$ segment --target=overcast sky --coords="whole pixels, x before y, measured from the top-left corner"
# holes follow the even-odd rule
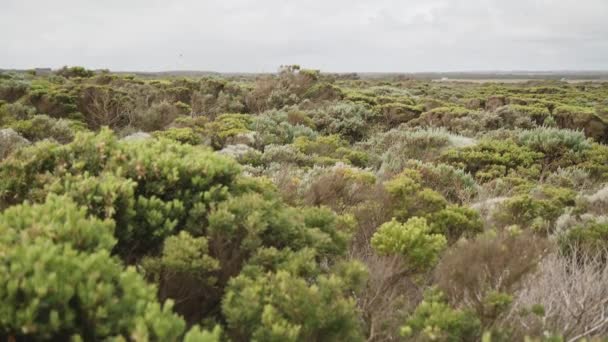
[[[28,68],[42,66],[82,65],[91,68],[108,68],[112,70],[197,70],[266,72],[275,71],[280,64],[296,64],[325,71],[385,71],[408,72],[432,71],[532,70],[608,70],[608,0],[218,0],[0,0],[0,68]]]

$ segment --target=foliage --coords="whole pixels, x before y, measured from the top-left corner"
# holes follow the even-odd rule
[[[571,256],[577,253],[580,253],[589,256],[605,254],[608,247],[608,223],[592,222],[585,224],[579,225],[570,229],[561,236],[559,242],[560,250],[566,255]]]
[[[438,259],[439,254],[446,245],[446,239],[440,234],[433,233],[427,222],[424,218],[413,217],[403,224],[393,220],[382,225],[374,235],[371,240],[371,244],[376,251],[381,254],[396,254],[406,259],[408,265],[414,270],[422,270],[427,269],[432,266]]]
[[[513,230],[501,232],[490,232],[479,235],[473,239],[461,241],[450,248],[443,256],[436,270],[436,274],[439,288],[447,295],[450,302],[458,306],[464,305],[474,310],[485,326],[490,326],[508,309],[509,298],[519,287],[526,276],[532,273],[540,260],[548,251],[548,244],[543,238],[537,237],[529,233]]]
[[[479,320],[473,313],[468,310],[455,309],[450,307],[442,293],[436,289],[429,289],[425,294],[424,300],[419,304],[413,314],[407,319],[406,323],[401,329],[401,334],[405,337],[413,338],[422,341],[466,341],[479,339],[481,328]]]
[[[3,252],[0,256],[0,298],[3,304],[0,314],[1,332],[14,338],[57,339],[71,338],[98,339],[144,333],[153,339],[176,340],[184,331],[184,322],[172,312],[170,301],[163,308],[156,302],[155,289],[144,281],[133,268],[123,269],[121,264],[107,253],[115,241],[112,236],[113,222],[87,218],[84,209],[80,209],[67,198],[50,196],[44,204],[32,206],[28,204],[11,208],[0,215],[0,227],[4,235],[0,242]]]
[[[337,135],[330,135],[328,136],[320,136],[313,140],[312,140],[307,137],[299,137],[295,139],[293,145],[295,149],[304,154],[313,157],[316,163],[323,165],[326,164],[334,164],[339,161],[343,161],[356,166],[363,166],[367,163],[368,157],[365,152],[348,148],[348,143]]]
[[[7,157],[14,151],[22,147],[29,145],[30,143],[29,141],[21,136],[16,132],[12,129],[2,129],[0,132],[0,160],[1,160]]]
[[[164,131],[158,131],[154,133],[154,136],[160,138],[164,138],[179,142],[184,144],[195,145],[202,144],[203,140],[202,136],[193,129],[188,127],[181,128],[170,128]]]
[[[473,146],[450,150],[444,154],[443,159],[447,162],[456,165],[473,174],[479,181],[487,181],[514,173],[526,176],[533,177],[539,173],[540,169],[539,161],[543,158],[544,154],[534,151],[527,147],[518,145],[511,141],[484,140]]]
[[[223,303],[223,310],[228,320],[228,324],[235,332],[234,338],[273,341],[295,341],[300,340],[313,341],[320,340],[337,341],[350,340],[355,341],[363,339],[358,323],[354,301],[344,295],[356,285],[348,276],[318,274],[308,281],[292,273],[305,271],[296,269],[290,271],[282,268],[292,266],[288,264],[273,272],[264,272],[254,269],[245,270],[243,274],[231,280],[226,297]],[[349,275],[358,279],[363,272],[360,266],[352,265]],[[317,273],[318,269],[309,271]]]
[[[495,218],[497,222],[503,226],[514,225],[519,225],[520,227],[531,228],[539,232],[547,232],[552,230],[555,222],[562,212],[565,207],[574,205],[575,193],[571,190],[563,188],[558,188],[550,186],[543,186],[538,188],[533,189],[531,193],[518,195],[508,199],[503,203]]]
[[[437,82],[404,75],[333,74],[286,64],[274,74],[246,75],[131,75],[66,67],[54,73],[7,71],[0,74],[0,336],[9,340],[118,340],[148,341],[291,340],[305,341],[484,340],[545,340],[601,338],[607,331],[602,298],[606,297],[606,211],[608,207],[608,87],[600,82],[564,82],[544,79],[525,82]]]
[[[22,136],[32,142],[48,139],[53,139],[61,143],[68,143],[72,141],[74,137],[74,131],[83,130],[78,124],[65,119],[54,119],[44,115],[36,115],[28,120],[22,120],[14,123],[10,126]]]
[[[90,70],[85,69],[84,67],[78,66],[73,66],[71,67],[65,66],[60,69],[56,71],[56,74],[67,78],[78,77],[86,78],[88,77],[92,77],[94,73]]]
[[[225,144],[227,139],[242,133],[247,133],[249,130],[249,126],[251,122],[251,117],[243,114],[222,114],[216,118],[216,120],[209,124],[207,128],[212,135],[211,140],[213,147],[217,149],[222,148]]]
[[[425,216],[445,208],[447,204],[445,198],[435,191],[422,186],[419,172],[412,170],[408,170],[386,182],[384,186],[391,199],[391,207],[393,210],[393,214],[398,220],[403,221],[415,216]]]
[[[313,119],[318,130],[325,134],[338,134],[345,139],[351,142],[359,141],[368,136],[370,124],[374,119],[375,113],[365,106],[361,104],[342,102],[314,114]]]
[[[434,233],[442,234],[452,243],[463,237],[471,237],[483,231],[483,223],[478,212],[467,207],[449,206],[430,215],[431,227],[431,231]]]

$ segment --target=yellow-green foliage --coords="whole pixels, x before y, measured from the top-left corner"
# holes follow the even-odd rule
[[[424,270],[432,266],[437,262],[439,254],[446,245],[446,238],[440,234],[434,234],[424,218],[414,217],[404,223],[400,223],[394,219],[380,226],[371,239],[371,243],[374,249],[382,255],[397,255],[404,258],[408,267],[415,271]]]

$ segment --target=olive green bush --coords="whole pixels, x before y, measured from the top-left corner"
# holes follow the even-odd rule
[[[233,332],[232,337],[237,340],[247,339],[275,341],[319,340],[336,341],[350,340],[357,341],[363,340],[359,324],[354,300],[346,295],[351,291],[359,289],[365,277],[365,269],[359,264],[340,265],[336,274],[327,275],[315,266],[314,254],[305,250],[291,257],[296,263],[285,263],[286,255],[275,250],[263,251],[253,259],[265,260],[260,266],[246,267],[242,274],[230,281],[222,309]]]
[[[18,121],[10,125],[11,128],[30,141],[34,142],[46,139],[52,139],[64,144],[72,141],[74,137],[74,133],[80,131],[84,130],[84,128],[76,122],[64,119],[56,119],[43,115],[34,115],[31,119]]]
[[[0,333],[11,338],[58,339],[76,338],[93,340],[121,336],[125,337],[143,334],[152,339],[175,340],[183,333],[185,325],[181,318],[171,312],[171,301],[161,307],[156,300],[154,287],[146,284],[143,278],[132,268],[124,269],[118,260],[110,256],[109,251],[116,241],[112,235],[114,227],[113,221],[88,218],[85,209],[80,209],[69,198],[50,195],[43,204],[15,206],[0,214],[1,247],[3,251],[1,255],[0,298],[3,304],[0,313]]]
[[[487,140],[482,140],[476,145],[448,151],[442,156],[443,160],[451,164],[464,168],[464,170],[471,173],[479,180],[483,182],[507,175],[514,174],[520,175],[526,177],[537,177],[541,170],[540,162],[544,156],[542,152],[537,152],[525,146],[520,146],[511,141]]]
[[[434,289],[429,289],[425,294],[424,300],[417,306],[415,311],[401,328],[401,335],[407,338],[423,341],[466,341],[479,340],[481,333],[481,325],[479,320],[474,313],[469,310],[455,309],[450,307],[441,291]]]

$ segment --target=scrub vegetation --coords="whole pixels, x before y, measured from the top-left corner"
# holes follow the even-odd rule
[[[0,340],[17,341],[49,340],[182,341],[570,341],[608,336],[608,83],[538,80],[520,83],[438,82],[387,75],[375,78],[322,73],[291,64],[270,75],[187,77],[129,75],[69,66],[44,76],[29,72],[0,73]]]

